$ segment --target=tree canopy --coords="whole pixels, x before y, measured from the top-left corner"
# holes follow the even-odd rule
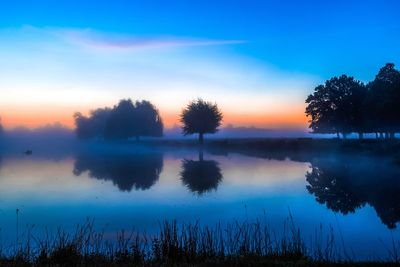
[[[201,99],[197,99],[197,100],[190,102],[184,110],[182,111],[181,116],[182,130],[184,135],[199,134],[199,140],[201,144],[203,141],[203,135],[207,133],[214,133],[218,131],[218,127],[221,125],[222,119],[222,114],[218,108],[217,104],[205,101]]]
[[[352,77],[344,75],[327,80],[324,84],[316,86],[313,93],[306,98],[306,115],[310,117],[310,127],[313,133],[335,133],[339,136],[340,132],[345,138],[348,133],[358,133],[361,139],[364,133],[385,133],[389,136],[394,137],[394,133],[400,131],[400,97],[400,72],[395,69],[393,63],[388,63],[379,71],[374,80],[366,85]]]
[[[74,114],[77,138],[86,139],[94,138],[117,139],[127,139],[133,137],[138,139],[142,136],[149,136],[158,137],[163,135],[163,123],[158,111],[149,101],[139,101],[133,102],[129,99],[123,99],[111,109],[107,108],[101,108],[91,111],[89,116],[84,116],[80,113]]]
[[[394,64],[389,63],[380,69],[374,80],[368,84],[370,94],[369,99],[369,107],[372,119],[371,127],[379,132],[387,132],[392,133],[400,131],[400,72],[394,68]]]
[[[103,137],[106,125],[111,113],[111,109],[107,108],[100,108],[92,111],[88,117],[84,116],[79,112],[75,113],[74,116],[76,128],[76,133],[79,139],[88,139],[98,137]]]

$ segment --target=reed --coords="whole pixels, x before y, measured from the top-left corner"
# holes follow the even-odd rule
[[[346,255],[345,250],[339,249],[332,228],[325,231],[322,226],[318,229],[308,246],[301,235],[300,229],[296,227],[291,216],[283,223],[283,235],[278,235],[265,223],[260,220],[228,223],[224,224],[219,223],[211,227],[199,223],[179,224],[175,221],[160,221],[158,230],[154,235],[139,231],[119,231],[113,240],[105,239],[105,231],[95,231],[93,220],[87,220],[83,225],[78,225],[73,233],[67,232],[60,228],[53,235],[47,232],[38,239],[33,233],[33,228],[29,228],[24,235],[17,238],[18,243],[1,248],[0,266],[45,266],[49,267],[56,266],[183,266],[379,266],[398,266],[398,246],[394,246],[388,254],[392,256],[384,261],[362,262],[356,262]]]

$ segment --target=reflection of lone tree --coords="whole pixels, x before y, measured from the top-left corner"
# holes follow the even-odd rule
[[[131,191],[133,188],[145,190],[150,188],[158,179],[163,167],[163,159],[162,154],[155,154],[149,153],[147,154],[89,154],[77,156],[74,167],[73,173],[77,176],[86,171],[89,171],[89,177],[107,181],[111,180],[121,191]]]
[[[130,99],[122,100],[115,106],[111,109],[107,108],[93,110],[88,117],[84,116],[79,112],[74,115],[76,127],[76,133],[79,138],[86,139],[97,137],[97,138],[116,139],[127,139],[133,137],[137,139],[142,136],[151,136],[155,137],[162,136],[163,132],[163,124],[157,109],[148,101],[139,101],[133,102]]]
[[[182,160],[182,169],[180,174],[182,183],[188,187],[191,191],[196,193],[200,195],[212,190],[216,190],[218,186],[222,179],[222,174],[217,162],[212,160],[203,160],[202,153],[201,151],[199,158],[199,161],[189,160]]]
[[[197,133],[199,134],[199,141],[202,145],[203,141],[203,135],[207,133],[213,133],[217,132],[222,120],[222,114],[219,110],[217,105],[210,102],[207,102],[199,98],[198,100],[190,102],[184,110],[182,111],[181,118],[183,134],[185,135],[189,135]]]
[[[314,195],[319,203],[324,204],[331,210],[345,214],[353,212],[367,204],[374,208],[383,223],[390,229],[395,228],[400,219],[400,179],[400,168],[383,161],[376,162],[372,162],[371,159],[364,161],[362,159],[354,160],[328,160],[327,159],[312,162],[311,171],[306,174],[306,179],[309,184],[307,190]]]

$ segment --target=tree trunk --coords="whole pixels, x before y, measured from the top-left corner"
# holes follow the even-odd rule
[[[377,132],[374,134],[376,135],[376,139],[380,138],[379,137]]]
[[[203,151],[201,148],[199,151],[199,161],[203,161]]]
[[[204,133],[199,133],[199,143],[202,145],[204,141],[203,134]]]
[[[383,139],[383,133],[381,131],[379,134],[379,138],[382,139]]]
[[[390,139],[394,139],[395,137],[395,133],[394,132],[390,132],[389,137]]]
[[[338,131],[336,134],[337,135],[337,139],[340,139],[340,135]]]
[[[359,134],[359,139],[362,140],[363,140],[363,136],[364,137],[362,132],[357,133]]]
[[[342,136],[345,141],[347,137],[347,134],[346,133],[342,133]]]

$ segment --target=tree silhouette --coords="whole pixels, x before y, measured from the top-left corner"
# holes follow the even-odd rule
[[[400,118],[398,114],[400,114],[400,72],[394,68],[396,66],[392,63],[388,63],[383,67],[381,68],[373,81],[368,85],[369,91],[369,107],[372,119],[371,120],[373,125],[377,132],[383,132],[392,137],[394,137],[394,133],[400,131]]]
[[[199,134],[199,143],[202,144],[203,142],[203,135],[207,133],[213,133],[217,132],[222,120],[222,114],[219,110],[217,105],[210,102],[207,102],[201,99],[197,99],[197,100],[190,102],[185,109],[181,112],[181,123],[183,124],[182,129],[184,135],[189,135],[197,133]]]
[[[203,155],[200,151],[198,161],[190,160],[186,160],[186,159],[182,161],[182,169],[180,173],[181,180],[183,184],[187,186],[191,191],[201,195],[212,190],[216,190],[218,186],[222,179],[222,174],[217,162],[213,160],[203,160]]]
[[[111,109],[107,108],[99,108],[91,111],[89,117],[84,116],[78,112],[74,114],[74,118],[76,127],[76,133],[79,139],[88,139],[98,137],[103,137],[107,121],[111,113]]]
[[[139,132],[138,126],[140,122],[137,115],[135,111],[135,107],[133,103],[130,99],[123,99],[113,108],[109,118],[107,122],[104,135],[106,139],[127,139],[134,136],[138,136]]]
[[[158,153],[125,154],[113,153],[100,153],[98,154],[81,154],[76,156],[73,173],[77,176],[86,171],[89,171],[89,177],[107,181],[111,181],[118,187],[120,191],[131,191],[133,188],[137,190],[145,190],[150,188],[158,179],[163,167],[163,155]]]
[[[308,96],[306,100],[307,105],[306,110],[306,115],[311,117],[309,126],[313,131],[313,133],[335,133],[339,136],[341,132],[345,138],[346,134],[354,132],[359,134],[360,140],[364,133],[375,133],[376,137],[385,135],[386,138],[395,138],[395,133],[400,132],[400,96],[400,71],[396,70],[394,63],[388,63],[380,69],[374,80],[365,85],[351,77],[344,75],[327,80],[324,85],[319,85],[314,89],[314,93]]]
[[[136,137],[144,136],[148,136],[159,137],[163,135],[163,123],[158,111],[149,101],[137,101],[135,104],[135,112],[138,120],[141,126],[137,128],[137,132]]]
[[[306,115],[311,117],[310,126],[314,133],[335,133],[339,136],[340,132],[345,138],[347,134],[355,131],[356,132],[362,133],[364,125],[363,120],[363,111],[362,107],[365,100],[367,91],[364,85],[352,77],[343,75],[339,77],[334,77],[326,81],[324,85],[320,85],[315,88],[313,93],[307,97],[306,102],[308,105],[306,108]]]
[[[108,139],[127,139],[133,137],[137,139],[142,136],[147,136],[158,137],[163,135],[163,124],[158,111],[149,101],[139,101],[133,102],[129,99],[124,99],[111,109],[107,108],[93,110],[87,118],[80,113],[75,113],[74,116],[77,136],[81,139],[88,139],[98,137]]]
[[[307,186],[309,193],[314,195],[319,203],[324,204],[330,209],[335,212],[339,212],[343,214],[353,213],[358,209],[367,204],[374,208],[378,216],[385,225],[390,229],[396,228],[396,224],[400,221],[400,182],[398,178],[400,175],[400,167],[384,160],[368,159],[363,158],[351,159],[346,158],[342,159],[334,158],[336,159],[314,159],[312,163],[311,170],[306,174]]]

